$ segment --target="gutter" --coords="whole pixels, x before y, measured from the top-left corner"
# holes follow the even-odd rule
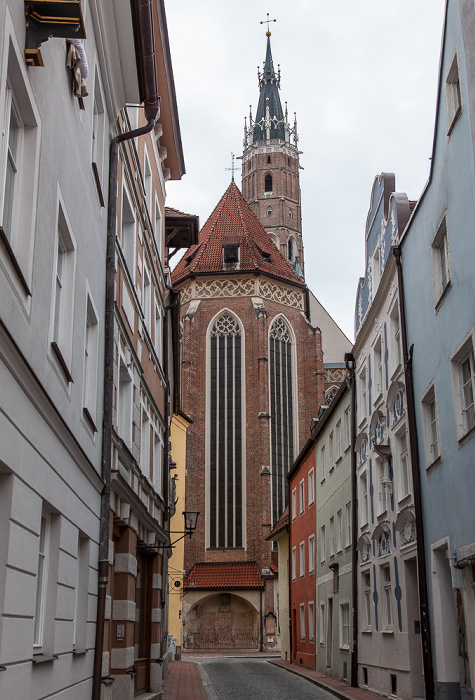
[[[413,482],[416,536],[419,601],[421,620],[421,640],[422,644],[425,696],[426,700],[434,700],[434,682],[428,606],[427,579],[422,504],[420,470],[417,434],[415,415],[415,404],[412,367],[412,347],[408,350],[402,263],[400,246],[393,246],[392,251],[396,261],[398,284],[398,294],[400,307],[401,333],[406,390],[408,426],[412,476]]]
[[[101,464],[101,472],[104,485],[101,497],[97,612],[92,695],[92,700],[101,700],[102,664],[104,641],[106,594],[109,577],[110,506],[113,408],[114,333],[115,289],[115,239],[117,208],[117,195],[119,145],[126,141],[149,133],[153,128],[159,112],[159,103],[155,63],[152,10],[151,0],[136,0],[135,8],[136,12],[134,25],[140,73],[146,87],[145,112],[148,122],[146,126],[120,134],[113,138],[110,145],[108,205],[106,263],[104,377],[102,447]]]

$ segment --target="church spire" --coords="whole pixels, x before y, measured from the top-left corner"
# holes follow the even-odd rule
[[[270,36],[267,36],[267,44],[266,57],[264,62],[263,73],[258,70],[258,75],[260,92],[259,101],[254,126],[253,141],[265,141],[271,139],[280,139],[285,140],[285,125],[283,112],[279,94],[280,84],[280,68],[275,73],[272,57],[270,40]]]

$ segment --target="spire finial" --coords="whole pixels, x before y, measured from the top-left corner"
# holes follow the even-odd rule
[[[231,152],[232,161],[232,165],[231,168],[225,168],[226,171],[231,171],[232,173],[232,178],[231,183],[233,183],[235,182],[234,178],[234,174],[236,169],[239,170],[239,168],[236,168],[235,165],[235,158],[234,153]]]
[[[260,20],[260,24],[268,23],[267,24],[267,29],[266,36],[269,37],[271,36],[271,33],[269,28],[270,22],[274,22],[278,21],[275,19],[270,20],[269,17],[269,13],[267,13],[267,20],[261,21]]]

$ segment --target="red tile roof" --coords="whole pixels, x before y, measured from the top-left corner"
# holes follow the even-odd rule
[[[218,562],[198,563],[194,565],[184,582],[184,589],[188,590],[195,589],[237,589],[235,588],[247,589],[264,588],[264,582],[261,576],[259,568],[255,561],[250,561],[246,562]]]
[[[198,243],[190,248],[177,265],[172,274],[172,282],[176,284],[189,276],[218,273],[225,274],[236,274],[234,270],[230,271],[223,270],[223,244],[239,244],[240,248],[239,272],[248,271],[259,271],[305,288],[305,282],[298,276],[293,268],[283,257],[245,200],[235,183],[231,183],[201,230]]]
[[[288,526],[290,521],[289,516],[289,506],[287,506],[283,512],[280,518],[277,522],[274,527],[266,538],[267,542],[268,541],[272,540],[276,534],[280,532]]]
[[[278,573],[279,569],[279,564],[278,553],[276,552],[271,552],[271,562],[270,566],[271,570],[275,573]]]

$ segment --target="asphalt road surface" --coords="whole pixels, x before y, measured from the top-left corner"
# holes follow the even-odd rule
[[[206,659],[196,659],[207,695],[210,700],[334,700],[334,696],[316,686],[310,682],[291,673],[275,666],[262,659],[236,658],[218,658]]]

